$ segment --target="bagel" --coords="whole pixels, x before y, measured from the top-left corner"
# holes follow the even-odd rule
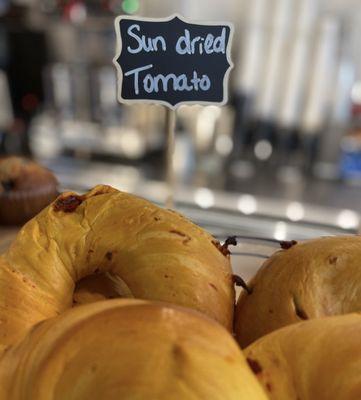
[[[33,325],[43,320],[59,315],[72,306],[74,287],[84,278],[98,274],[110,274],[123,290],[118,296],[131,297],[169,302],[197,310],[216,320],[228,329],[232,329],[235,295],[229,256],[229,252],[205,231],[174,211],[162,209],[147,201],[132,195],[120,192],[108,186],[98,186],[84,195],[80,196],[72,192],[65,193],[23,227],[7,252],[0,257],[0,348],[18,342]]]
[[[251,293],[242,292],[237,303],[235,317],[235,331],[237,339],[242,347],[247,346],[257,339],[281,327],[309,319],[361,311],[361,236],[344,236],[342,237],[328,237],[311,240],[301,243],[292,242],[282,243],[285,249],[278,251],[267,260],[250,283]]]
[[[33,328],[24,341],[6,351],[0,362],[0,400],[23,400],[27,399],[46,400],[121,399],[178,400],[267,400],[266,395],[248,365],[236,342],[223,326],[197,312],[169,305],[131,299],[103,301],[70,309],[58,317],[44,321]]]
[[[263,337],[244,350],[244,355],[267,393],[270,400],[361,400],[361,314],[348,314],[340,316],[326,317],[297,323],[283,328]]]

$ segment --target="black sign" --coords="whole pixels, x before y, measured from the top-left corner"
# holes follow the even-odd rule
[[[172,108],[185,103],[210,104],[225,104],[228,99],[228,78],[230,70],[233,66],[230,57],[231,38],[234,30],[230,24],[218,23],[210,24],[190,23],[176,15],[166,19],[147,19],[121,16],[116,18],[115,25],[117,36],[117,54],[113,61],[118,71],[118,101],[127,103],[140,102],[162,103]]]

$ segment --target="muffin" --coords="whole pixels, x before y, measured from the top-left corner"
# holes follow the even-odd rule
[[[48,170],[34,162],[23,158],[13,157],[0,158],[0,224],[13,225],[18,225],[23,224],[34,216],[55,199],[58,194],[57,187],[57,181],[54,175]]]

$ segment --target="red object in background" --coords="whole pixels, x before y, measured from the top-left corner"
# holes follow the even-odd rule
[[[101,3],[102,9],[104,9],[106,11],[110,11],[110,3],[109,5],[110,1],[108,0],[102,0]]]
[[[22,109],[28,112],[31,112],[35,110],[39,104],[39,100],[37,96],[34,94],[32,93],[28,93],[24,95],[21,101]]]
[[[8,56],[5,68],[8,75],[11,97],[15,116],[28,120],[32,117],[37,108],[43,101],[43,77],[42,72],[48,61],[46,41],[44,32],[31,30],[19,24],[10,25],[6,36],[6,40],[8,51]]]
[[[84,1],[80,0],[69,0],[67,1],[60,1],[60,7],[62,8],[63,12],[63,17],[68,20],[72,20],[72,14],[74,10],[74,8],[81,7],[85,7]]]
[[[82,23],[82,15],[92,14],[97,16],[103,13],[107,14],[112,13],[110,14],[118,13],[122,11],[122,6],[123,0],[57,0],[57,8],[60,12],[64,19],[74,22],[80,22],[76,19],[80,19]]]

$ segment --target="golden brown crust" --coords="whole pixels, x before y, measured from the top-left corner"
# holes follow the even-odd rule
[[[344,236],[342,237],[328,237],[307,241],[303,243],[294,243],[286,249],[278,251],[268,259],[250,283],[252,291],[250,295],[243,292],[237,302],[235,321],[235,330],[239,343],[244,347],[266,334],[281,327],[304,320],[325,316],[344,314],[361,310],[361,236]]]
[[[44,319],[55,316],[72,306],[75,283],[94,273],[110,273],[124,281],[132,296],[136,298],[159,300],[177,304],[198,310],[217,320],[231,331],[232,325],[234,301],[234,291],[229,257],[224,256],[212,243],[213,237],[177,213],[162,209],[145,200],[116,190],[107,186],[97,186],[69,208],[70,202],[65,202],[66,209],[59,208],[59,199],[77,198],[75,193],[66,193],[22,228],[8,252],[0,258],[0,318],[3,322],[0,340],[0,346],[14,343],[22,337],[30,326]]]
[[[341,316],[327,317],[298,323],[283,328],[263,337],[244,350],[249,363],[256,367],[255,373],[268,395],[270,400],[288,400],[292,399],[313,400],[359,400],[361,396],[361,314],[349,314]]]
[[[22,400],[27,399],[47,400],[56,399],[117,399],[198,400],[267,400],[263,390],[253,375],[236,343],[228,332],[217,323],[195,312],[177,307],[136,300],[112,300],[74,308],[56,318],[46,321],[35,327],[21,344],[8,350],[0,361],[0,399]]]

